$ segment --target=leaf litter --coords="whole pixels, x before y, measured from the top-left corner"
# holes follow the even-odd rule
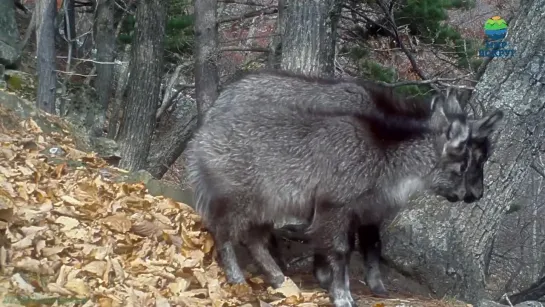
[[[142,183],[131,184],[111,182],[111,175],[123,171],[110,166],[96,155],[78,151],[68,133],[44,133],[31,118],[20,122],[21,129],[13,130],[0,129],[0,298],[3,306],[118,306],[212,306],[216,307],[239,306],[331,306],[326,293],[321,290],[301,290],[289,277],[279,289],[273,289],[259,276],[248,276],[248,285],[230,285],[214,257],[214,244],[211,235],[203,230],[200,216],[189,206],[167,198],[150,196]],[[364,306],[422,306],[421,304],[401,305],[395,300],[369,300]]]

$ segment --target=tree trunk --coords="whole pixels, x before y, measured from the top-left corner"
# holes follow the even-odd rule
[[[337,0],[286,0],[286,6],[282,13],[285,25],[292,25],[285,27],[282,37],[282,60],[281,67],[287,70],[319,76],[328,76],[332,77],[334,74],[334,59],[335,55],[336,31],[337,25],[341,10],[341,1]]]
[[[55,69],[56,64],[55,39],[55,20],[57,11],[56,2],[52,0],[37,1],[37,9],[40,11],[37,35],[37,55],[38,59],[37,64],[38,74],[37,107],[48,113],[55,114],[56,110],[55,106],[56,88],[57,79]]]
[[[282,58],[282,40],[284,32],[285,26],[284,9],[286,0],[278,0],[278,10],[276,26],[275,33],[276,34],[271,40],[269,48],[267,67],[275,69],[281,68]]]
[[[111,114],[109,120],[108,134],[107,137],[111,139],[117,139],[118,135],[118,130],[120,119],[121,112],[124,108],[125,101],[123,99],[128,85],[129,73],[129,65],[125,63],[121,63],[121,67],[119,67],[114,97],[114,103],[112,107]],[[123,62],[130,62],[130,45],[126,45],[122,53],[121,60]]]
[[[545,90],[543,74],[545,67],[541,48],[545,43],[545,28],[538,26],[545,24],[543,12],[545,0],[532,0],[521,6],[517,18],[511,23],[507,40],[509,48],[516,49],[516,55],[510,59],[496,58],[489,64],[472,97],[472,104],[482,106],[487,111],[500,107],[505,113],[503,128],[496,133],[498,139],[494,152],[485,166],[485,197],[475,205],[440,203],[430,197],[417,200],[412,207],[399,214],[385,230],[384,243],[384,256],[399,269],[426,283],[438,295],[455,295],[473,304],[485,295],[485,273],[487,252],[509,207],[521,199],[527,190],[531,163],[542,150],[545,133]]]
[[[64,28],[66,36],[68,40],[67,44],[71,46],[73,53],[76,57],[79,57],[77,51],[77,41],[75,40],[76,36],[76,29],[75,22],[76,24],[75,5],[75,0],[69,0],[62,5],[66,5],[65,14],[65,23]],[[112,20],[113,23],[113,17]]]
[[[194,0],[195,23],[194,27],[195,31],[195,78],[198,121],[200,123],[203,111],[207,109],[217,97],[219,80],[217,67],[218,47],[217,37],[218,35],[217,10],[217,0]]]
[[[169,168],[183,152],[197,125],[198,114],[195,107],[191,108],[183,108],[187,109],[187,113],[182,120],[178,119],[173,126],[173,127],[163,134],[156,144],[153,145],[154,149],[150,155],[148,171],[156,178],[161,179]]]
[[[105,125],[106,112],[108,108],[110,99],[114,73],[115,39],[114,24],[114,3],[110,0],[99,0],[97,4],[94,28],[95,39],[95,43],[97,51],[96,59],[98,63],[95,64],[97,75],[95,85],[98,95],[100,109],[96,115],[97,120],[92,129],[92,134],[96,136],[101,136]]]
[[[157,151],[150,156],[150,164],[148,170],[154,177],[160,178],[166,173],[168,169],[182,153],[186,146],[193,132],[198,126],[202,117],[202,113],[217,99],[219,79],[217,65],[218,48],[217,43],[218,30],[217,21],[217,0],[194,0],[195,24],[194,23],[195,34],[195,74],[196,96],[196,110],[192,108],[183,108],[185,120],[177,120],[169,131],[162,136],[157,145]]]
[[[164,41],[166,21],[166,7],[162,1],[158,0],[139,1],[136,13],[136,26],[132,48],[130,68],[129,94],[124,112],[124,119],[120,128],[120,148],[122,159],[119,167],[132,171],[146,168],[152,135],[155,127],[155,118],[160,92],[161,76],[163,64]]]
[[[126,93],[128,82],[129,67],[128,63],[130,62],[131,49],[129,44],[127,44],[122,51],[118,51],[117,57],[121,59],[119,66],[114,67],[114,89],[114,103],[111,109],[108,131],[108,138],[117,139],[118,133],[118,127],[121,110],[124,110],[124,102],[122,98]],[[127,16],[128,11],[125,11],[119,21],[117,27],[114,37],[115,40],[119,35],[123,23]],[[128,7],[133,5],[133,0],[128,2]]]

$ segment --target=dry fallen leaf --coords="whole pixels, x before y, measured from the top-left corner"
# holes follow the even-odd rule
[[[12,279],[19,289],[29,293],[33,293],[35,292],[35,288],[31,285],[25,281],[19,273],[18,273],[14,275],[13,274]]]
[[[64,216],[59,216],[55,221],[55,223],[60,224],[61,224],[64,226],[61,230],[64,232],[66,232],[73,229],[79,225],[79,221],[73,218]]]
[[[92,273],[98,277],[102,277],[106,271],[107,263],[106,261],[92,261],[84,266],[81,270]]]
[[[83,296],[88,296],[90,292],[88,291],[90,291],[87,284],[84,280],[80,279],[74,279],[67,281],[67,283],[63,287],[73,292],[78,295]]]
[[[261,300],[259,300],[260,307],[271,307],[273,306]]]
[[[103,219],[102,222],[104,224],[114,231],[121,233],[125,233],[129,231],[131,228],[132,224],[130,220],[125,216],[121,214],[117,214],[119,215],[109,216]]]
[[[293,296],[297,298],[301,296],[301,291],[293,281],[288,277],[286,277],[285,280],[279,288],[275,289],[274,290],[271,286],[267,289],[269,293],[274,294],[281,294],[285,297],[287,298]]]
[[[71,196],[67,195],[65,195],[60,197],[63,201],[71,205],[74,205],[79,206],[83,205],[83,203],[76,199]]]

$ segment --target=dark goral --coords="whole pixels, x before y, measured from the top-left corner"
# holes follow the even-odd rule
[[[426,189],[453,202],[463,200],[470,202],[482,198],[483,163],[488,159],[489,136],[503,117],[501,110],[479,120],[467,119],[454,95],[427,101],[402,100],[368,82],[315,79],[279,72],[263,72],[248,75],[225,87],[192,140],[187,151],[187,167],[195,193],[196,208],[214,237],[222,265],[231,283],[246,282],[233,250],[233,244],[240,242],[244,244],[268,277],[273,286],[283,283],[284,275],[269,251],[268,242],[273,228],[300,220],[308,223],[307,232],[315,246],[315,274],[322,286],[328,289],[335,306],[355,306],[349,290],[347,264],[356,233],[368,268],[367,281],[374,292],[385,292],[378,268],[380,249],[378,227],[384,218],[400,209],[413,193]]]

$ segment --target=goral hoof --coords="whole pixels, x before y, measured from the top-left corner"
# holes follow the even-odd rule
[[[383,298],[385,298],[389,297],[389,292],[383,287],[374,287],[376,288],[371,288],[371,293],[375,296]]]
[[[285,281],[286,280],[285,276],[277,276],[279,277],[274,277],[270,279],[270,283],[273,288],[276,289],[280,288]]]
[[[337,307],[359,307],[353,299],[350,300],[344,299],[342,300],[335,300],[333,303],[334,306]]]

